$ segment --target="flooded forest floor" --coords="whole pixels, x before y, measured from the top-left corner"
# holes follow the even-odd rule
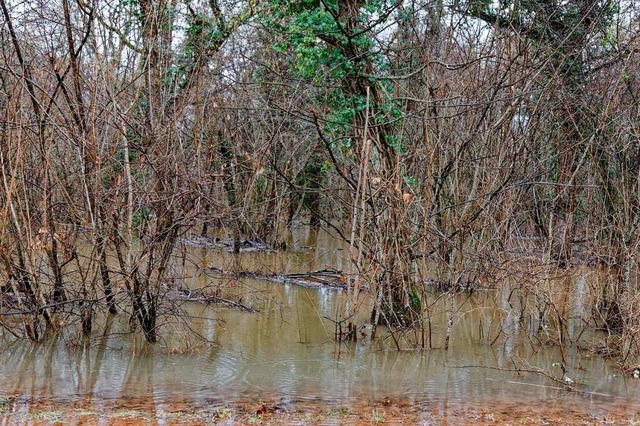
[[[610,336],[592,326],[592,307],[607,274],[595,267],[577,267],[559,277],[544,277],[537,271],[517,272],[471,291],[442,292],[429,286],[425,302],[430,310],[430,348],[417,349],[418,336],[411,329],[399,332],[381,326],[377,337],[360,336],[357,342],[335,342],[335,324],[344,302],[345,247],[326,233],[297,235],[287,251],[250,250],[238,256],[216,246],[182,244],[183,265],[167,284],[160,343],[149,345],[131,327],[124,311],[95,322],[93,337],[84,340],[70,328],[38,344],[6,338],[0,342],[0,425],[89,425],[300,424],[347,425],[383,424],[432,425],[581,425],[640,424],[640,379],[635,377],[636,358],[627,362],[634,370],[625,369],[616,357],[602,354]],[[359,317],[360,333],[366,332],[369,316],[365,308]]]

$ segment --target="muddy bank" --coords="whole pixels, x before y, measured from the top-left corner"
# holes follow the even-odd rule
[[[20,424],[37,425],[61,424],[78,425],[93,424],[126,425],[197,425],[214,424],[237,425],[253,424],[272,425],[280,424],[301,425],[306,424],[335,425],[402,424],[439,425],[473,425],[482,424],[505,425],[517,424],[538,425],[585,425],[636,424],[640,419],[639,411],[629,413],[629,405],[623,404],[609,406],[606,411],[587,412],[577,403],[560,399],[521,403],[517,402],[496,402],[489,405],[464,404],[444,407],[432,405],[427,402],[416,404],[402,399],[396,400],[361,401],[348,406],[315,401],[288,400],[260,401],[232,404],[218,404],[213,401],[206,405],[196,405],[185,402],[174,402],[163,404],[134,399],[113,401],[96,409],[86,401],[69,402],[33,401],[5,398],[0,400],[0,425]],[[589,405],[589,401],[585,400],[583,405]]]

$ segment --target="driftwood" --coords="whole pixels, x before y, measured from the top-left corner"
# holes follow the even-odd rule
[[[228,308],[235,309],[251,313],[256,313],[259,311],[254,308],[235,301],[217,296],[201,294],[201,292],[197,290],[190,290],[181,288],[177,290],[172,290],[166,293],[168,297],[175,300],[179,300],[209,304],[215,304],[222,305]]]
[[[333,269],[324,269],[302,273],[280,274],[267,274],[255,271],[228,271],[212,266],[208,269],[215,273],[236,278],[247,278],[260,279],[278,283],[295,285],[312,288],[321,288],[342,289],[346,288],[348,280],[346,276],[341,271]]]
[[[229,252],[233,252],[234,244],[233,240],[223,239],[213,237],[190,235],[191,236],[186,236],[179,239],[180,243],[191,247],[223,250]],[[268,247],[264,242],[245,239],[240,242],[239,251],[241,253],[261,251],[265,251],[268,249],[275,249],[272,247]]]

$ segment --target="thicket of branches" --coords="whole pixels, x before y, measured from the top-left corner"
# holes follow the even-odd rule
[[[90,335],[94,313],[127,311],[149,342],[157,341],[157,322],[177,240],[183,235],[223,229],[237,246],[248,237],[282,249],[288,225],[296,221],[330,228],[350,244],[349,296],[343,319],[349,323],[355,310],[363,309],[360,289],[367,285],[372,296],[372,322],[397,327],[424,327],[428,319],[425,281],[448,288],[464,286],[514,258],[556,269],[593,261],[610,267],[612,278],[601,295],[597,321],[632,344],[639,330],[635,273],[640,235],[640,81],[637,7],[633,1],[483,1],[249,0],[242,2],[186,0],[82,0],[28,1],[0,0],[2,12],[0,75],[0,166],[2,177],[0,228],[1,322],[6,332],[38,340],[64,323],[79,321]]]

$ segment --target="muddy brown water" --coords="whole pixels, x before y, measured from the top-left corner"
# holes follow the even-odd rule
[[[141,400],[156,413],[169,412],[177,402],[193,409],[266,401],[283,407],[313,401],[329,407],[400,402],[408,406],[423,406],[441,413],[455,413],[464,408],[515,404],[519,407],[554,407],[597,416],[615,413],[632,419],[640,418],[640,381],[622,374],[613,363],[579,348],[602,340],[598,333],[585,328],[579,314],[587,304],[586,288],[597,275],[582,270],[563,284],[571,292],[569,336],[574,339],[580,334],[580,344],[573,343],[563,350],[572,389],[551,378],[564,378],[557,364],[564,359],[561,347],[545,345],[534,316],[523,321],[514,292],[486,290],[459,294],[451,300],[435,292],[431,295],[433,349],[409,349],[418,337],[411,333],[396,338],[403,350],[398,351],[388,330],[381,329],[375,342],[365,338],[356,343],[337,345],[333,339],[334,325],[329,318],[335,318],[344,300],[344,293],[333,289],[309,288],[250,279],[235,280],[210,274],[208,265],[224,269],[242,268],[270,273],[299,272],[330,267],[345,270],[345,247],[325,233],[296,232],[288,253],[256,252],[234,256],[223,251],[183,246],[185,268],[177,278],[190,287],[221,288],[224,295],[260,311],[254,314],[221,307],[188,302],[172,308],[174,316],[167,316],[160,333],[165,337],[157,346],[146,345],[128,332],[127,318],[121,315],[94,328],[96,336],[87,343],[68,333],[40,344],[2,340],[0,352],[0,411],[18,413],[42,403],[99,410]],[[450,349],[443,350],[448,310],[454,310]],[[360,320],[366,324],[366,313]]]

